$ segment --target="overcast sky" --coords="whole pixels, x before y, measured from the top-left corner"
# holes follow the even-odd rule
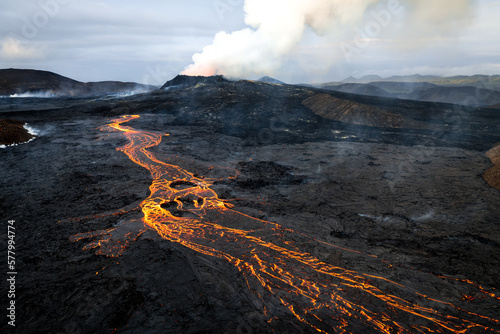
[[[181,72],[192,63],[192,56],[213,42],[215,35],[222,30],[229,33],[246,28],[243,0],[186,0],[182,1],[148,0],[139,1],[121,0],[0,0],[0,68],[27,68],[47,70],[81,81],[115,80],[140,82],[160,85]],[[417,5],[408,0],[404,11],[395,11],[390,18],[383,16],[377,20],[373,13],[389,10],[388,1],[364,0],[371,3],[361,19],[344,24],[340,20],[325,33],[318,35],[316,30],[306,29],[300,42],[281,56],[269,74],[289,83],[323,82],[343,79],[351,75],[357,77],[368,74],[376,74],[384,76],[414,73],[444,75],[500,74],[500,0],[465,0],[468,5],[458,9],[448,5],[433,9],[435,14],[429,13],[409,16],[407,11],[418,11]],[[417,0],[437,4],[451,3],[444,0]]]

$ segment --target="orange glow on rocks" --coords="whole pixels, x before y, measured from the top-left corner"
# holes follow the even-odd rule
[[[193,65],[185,69],[181,74],[181,75],[194,76],[203,76],[207,77],[216,75],[217,73],[216,69],[212,67],[208,66],[207,67],[201,66],[197,66]]]
[[[250,289],[255,292],[264,305],[261,311],[272,321],[278,316],[273,311],[276,305],[267,305],[270,299],[284,307],[299,320],[321,333],[339,333],[352,332],[353,328],[367,332],[396,333],[467,333],[471,330],[482,332],[496,332],[491,327],[499,328],[500,321],[495,319],[470,312],[452,304],[420,293],[411,288],[378,276],[365,274],[323,262],[302,250],[292,241],[303,235],[274,223],[254,218],[234,210],[211,189],[214,180],[201,178],[179,167],[160,160],[147,149],[159,145],[165,133],[136,130],[123,124],[138,118],[140,116],[124,116],[112,121],[108,127],[112,131],[120,131],[130,142],[119,149],[135,163],[149,170],[153,179],[150,189],[150,195],[140,205],[144,218],[131,221],[112,229],[75,235],[70,239],[75,241],[89,238],[93,240],[84,249],[95,248],[98,255],[118,256],[147,229],[155,230],[163,239],[180,244],[199,253],[225,260],[235,266],[244,276]],[[493,293],[487,293],[472,282],[462,282],[485,298],[499,298]],[[320,242],[309,237],[310,242]],[[337,247],[322,242],[329,247]]]

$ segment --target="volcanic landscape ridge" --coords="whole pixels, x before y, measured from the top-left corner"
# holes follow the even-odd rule
[[[93,82],[83,83],[48,71],[9,69],[0,69],[0,96],[9,97],[77,97],[104,96],[108,94],[115,94],[127,92],[147,92],[157,89],[157,87],[129,82],[106,81],[102,82]]]
[[[25,92],[54,91],[68,80],[49,72],[25,72],[39,81],[15,79],[0,70],[0,90],[6,97],[0,99],[0,144],[27,143],[0,148],[0,197],[1,221],[16,221],[16,242],[21,250],[16,260],[19,273],[16,332],[127,333],[500,333],[500,205],[499,167],[500,115],[490,100],[479,106],[463,105],[463,95],[454,103],[412,100],[402,95],[442,87],[444,78],[421,78],[408,89],[408,78],[398,78],[389,83],[365,78],[370,81],[319,86],[291,85],[266,76],[258,80],[230,80],[222,76],[198,77],[179,75],[162,85],[130,96],[109,96],[125,88],[121,84],[101,95],[90,94],[79,84],[49,99],[10,97]],[[26,125],[37,130],[37,137],[27,136]]]

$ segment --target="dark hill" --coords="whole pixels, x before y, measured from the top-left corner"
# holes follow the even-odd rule
[[[370,84],[365,84],[348,83],[339,85],[331,86],[327,86],[323,87],[324,89],[361,95],[365,95],[385,97],[392,97],[392,95],[383,89]]]
[[[185,88],[186,87],[195,86],[199,84],[218,84],[229,81],[221,75],[211,76],[206,77],[204,76],[194,76],[178,75],[173,79],[165,83],[160,89],[165,89],[171,87],[177,87],[177,86]]]
[[[400,76],[393,76],[388,78],[384,78],[377,76],[365,76],[358,79],[353,77],[348,78],[343,80],[342,83],[369,83],[373,84],[375,82],[414,83],[427,83],[440,86],[457,87],[463,87],[468,86],[491,89],[500,91],[500,75],[490,75],[492,76],[484,75],[460,76],[443,77],[427,75],[424,76],[417,74],[416,75]],[[331,84],[324,84],[326,85],[332,85]]]
[[[0,70],[0,95],[4,95],[21,94],[27,92],[54,91],[65,89],[73,89],[82,85],[82,83],[60,75],[48,71],[28,70],[8,69]]]
[[[428,127],[425,123],[408,119],[401,115],[383,110],[378,107],[334,97],[328,94],[318,94],[305,100],[303,104],[312,110],[316,114],[324,118],[351,124],[364,125],[374,127],[399,128],[405,128],[422,129]]]
[[[494,105],[500,102],[500,91],[493,90],[470,86],[441,86],[425,82],[401,82],[383,81],[385,82],[359,83],[349,83],[338,85],[331,85],[327,84],[319,87],[324,89],[355,94],[382,97],[389,97],[419,101],[435,102],[484,107]]]
[[[437,85],[425,82],[398,82],[382,81],[377,82],[371,82],[370,85],[380,88],[389,93],[394,94],[406,94],[438,87]]]
[[[413,100],[437,102],[458,104],[465,105],[470,105],[489,106],[500,102],[500,92],[496,91],[478,88],[470,86],[460,87],[442,87],[438,86],[433,88],[421,91],[417,91],[410,94],[400,96],[400,97]]]
[[[154,90],[157,87],[128,82],[110,81],[84,83],[47,71],[16,69],[2,69],[0,72],[0,96],[10,96],[16,94],[24,94],[29,93],[34,94],[41,93],[45,93],[56,96],[99,96],[118,93],[126,93],[134,91],[143,92]]]

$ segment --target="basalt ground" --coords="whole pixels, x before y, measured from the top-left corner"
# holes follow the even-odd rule
[[[451,304],[428,305],[446,315],[470,320],[465,310],[483,316],[472,319],[490,328],[471,327],[469,333],[500,332],[500,323],[483,318],[500,319],[500,239],[500,192],[487,184],[482,175],[494,165],[484,153],[500,141],[498,111],[328,93],[335,97],[361,104],[363,122],[334,119],[340,112],[319,115],[302,102],[326,92],[301,87],[245,82],[200,83],[122,99],[97,100],[79,99],[25,100],[22,105],[2,101],[2,118],[22,120],[40,131],[39,137],[27,144],[0,149],[0,218],[6,231],[7,220],[16,220],[16,327],[14,332],[2,315],[2,331],[20,333],[284,333],[313,333],[317,330],[296,318],[276,296],[263,293],[255,282],[224,260],[204,255],[160,237],[150,229],[133,241],[120,257],[106,257],[84,249],[85,241],[69,241],[73,235],[112,227],[143,216],[138,206],[149,194],[151,175],[115,148],[128,144],[125,137],[101,128],[119,115],[137,114],[142,117],[127,124],[137,129],[169,133],[151,152],[164,161],[202,177],[215,179],[212,189],[241,213],[280,225],[291,232],[286,241],[323,262],[352,271],[386,279],[373,281],[382,291],[392,291],[394,282],[405,287],[399,296],[417,304],[419,294]],[[410,325],[423,320],[404,313],[398,321]],[[370,126],[370,117],[380,123],[379,110],[388,127]],[[403,118],[413,125],[404,128],[388,121]],[[370,332],[354,320],[347,330]],[[7,234],[2,232],[2,254],[6,254]],[[2,297],[9,287],[2,283]]]

